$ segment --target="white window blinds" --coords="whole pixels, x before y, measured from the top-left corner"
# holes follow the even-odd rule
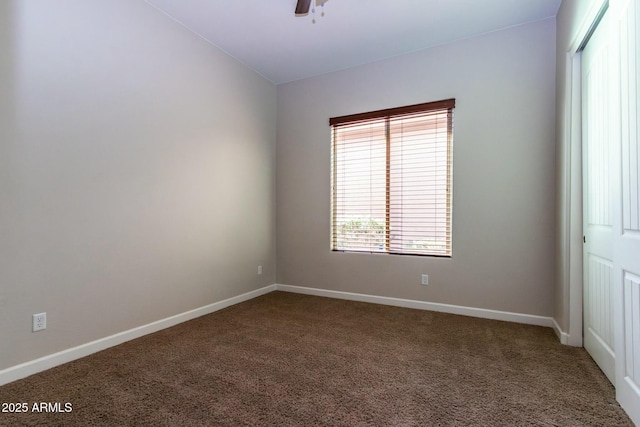
[[[454,99],[329,119],[332,130],[332,197],[331,250],[441,256],[451,256],[451,204],[453,111],[456,101]]]

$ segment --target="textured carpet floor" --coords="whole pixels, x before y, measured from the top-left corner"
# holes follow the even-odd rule
[[[527,426],[633,426],[614,399],[614,389],[583,349],[561,346],[551,329],[482,319],[279,292],[273,293],[144,337],[1,387],[0,402],[28,402],[28,413],[0,413],[1,426],[244,426]],[[71,404],[72,412],[39,413],[31,410],[36,402]]]

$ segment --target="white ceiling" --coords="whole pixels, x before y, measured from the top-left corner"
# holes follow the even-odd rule
[[[296,17],[294,11],[297,0],[146,0],[204,38],[275,83],[279,84],[375,61],[528,22],[554,17],[562,0],[327,0],[324,7],[325,17],[320,16],[321,7],[316,7],[316,24],[312,23],[312,16]]]

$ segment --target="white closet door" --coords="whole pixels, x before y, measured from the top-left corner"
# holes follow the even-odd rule
[[[615,171],[620,181],[614,209],[615,217],[613,239],[613,261],[616,295],[614,302],[615,314],[616,389],[617,399],[636,424],[640,426],[640,143],[638,125],[640,118],[639,103],[640,73],[640,0],[613,0],[611,4],[613,32],[612,37],[615,41],[614,82],[618,83],[619,100],[615,106],[617,110],[617,137],[620,153],[618,158],[619,166]]]
[[[584,249],[584,285],[583,293],[584,303],[583,316],[584,346],[611,382],[615,384],[614,303],[613,241],[614,227],[613,202],[615,194],[615,183],[616,163],[614,157],[614,142],[612,137],[613,125],[612,114],[611,60],[609,15],[607,11],[582,52],[582,121],[583,157],[583,224],[585,240]]]

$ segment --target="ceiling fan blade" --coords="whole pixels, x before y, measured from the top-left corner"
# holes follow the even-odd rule
[[[308,13],[310,8],[311,0],[298,0],[295,12],[296,15],[304,15]]]

